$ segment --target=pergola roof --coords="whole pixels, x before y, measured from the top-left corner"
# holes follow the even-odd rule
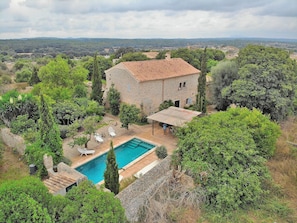
[[[177,126],[179,127],[183,125],[187,122],[189,122],[195,117],[200,115],[202,113],[200,112],[194,111],[186,109],[175,107],[172,106],[168,108],[160,111],[147,117],[147,119],[148,119],[159,122],[169,124],[167,125]]]

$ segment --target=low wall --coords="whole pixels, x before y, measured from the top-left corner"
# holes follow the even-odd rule
[[[120,199],[121,203],[125,210],[126,215],[129,222],[138,222],[138,211],[140,207],[142,207],[146,200],[148,195],[155,191],[159,184],[161,184],[168,174],[172,174],[170,171],[170,164],[171,160],[170,156],[168,156],[152,169],[119,193],[116,197]]]
[[[9,128],[2,128],[1,131],[1,136],[3,140],[4,143],[8,146],[17,150],[17,151],[20,155],[24,155],[25,149],[26,148],[24,139],[20,136],[16,135],[12,133],[11,133]]]

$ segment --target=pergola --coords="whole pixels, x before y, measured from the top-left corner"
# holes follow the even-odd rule
[[[193,118],[198,116],[201,115],[201,112],[194,111],[176,107],[172,106],[168,108],[160,111],[147,117],[147,119],[152,120],[152,134],[154,134],[154,123],[155,121],[167,124],[168,125],[179,127],[183,126],[186,122],[190,122]]]

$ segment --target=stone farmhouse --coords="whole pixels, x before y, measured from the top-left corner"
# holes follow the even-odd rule
[[[130,104],[134,104],[138,107],[141,108],[145,115],[149,115],[157,112],[160,104],[166,100],[173,100],[175,107],[185,107],[194,103],[197,92],[198,76],[199,78],[200,71],[180,58],[170,58],[172,59],[122,62],[105,71],[106,75],[106,83],[105,98],[112,84],[121,93],[121,101]]]

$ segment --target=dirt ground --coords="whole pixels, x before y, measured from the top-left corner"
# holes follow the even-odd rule
[[[3,159],[1,164],[0,173],[0,183],[5,181],[8,180],[16,180],[29,175],[29,167],[24,163],[19,154],[13,152],[12,148],[6,147],[5,148],[3,155]]]

